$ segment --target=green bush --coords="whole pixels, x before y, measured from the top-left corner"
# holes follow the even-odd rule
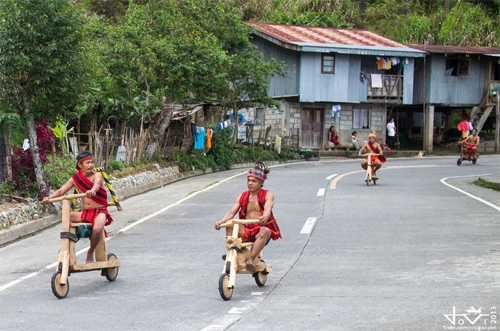
[[[18,195],[18,191],[16,187],[16,185],[14,181],[2,181],[4,182],[0,182],[0,192],[2,192],[0,195],[0,199],[4,197],[2,196],[5,194],[9,194]]]
[[[71,176],[76,172],[75,161],[70,157],[59,157],[55,158],[49,158],[50,163],[44,165],[44,171],[48,180],[48,187],[52,190],[56,190],[66,183]]]
[[[111,173],[116,170],[121,171],[122,171],[125,169],[125,165],[123,162],[115,160],[109,160],[107,164],[107,168],[109,173]]]
[[[233,146],[231,141],[234,131],[232,127],[228,127],[218,131],[214,130],[214,134],[212,138],[212,147],[207,154],[212,157],[217,166],[218,170],[229,170],[233,166],[234,160]]]

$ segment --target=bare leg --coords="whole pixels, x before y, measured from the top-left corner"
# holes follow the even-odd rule
[[[106,216],[104,213],[100,213],[96,218],[93,224],[92,229],[92,235],[90,239],[90,246],[87,255],[86,259],[86,263],[93,263],[94,261],[94,251],[101,239],[101,233],[107,220]]]
[[[380,161],[377,160],[373,166],[373,170],[372,177],[377,177],[376,172],[377,170],[381,168],[382,165]]]
[[[266,227],[262,227],[256,237],[256,239],[252,246],[251,252],[250,255],[247,260],[247,263],[254,264],[254,260],[263,249],[265,246],[271,235],[270,229]]]

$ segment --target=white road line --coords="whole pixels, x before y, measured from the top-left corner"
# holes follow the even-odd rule
[[[309,217],[306,221],[300,233],[303,234],[308,234],[311,232],[314,225],[317,219],[317,217]]]
[[[489,206],[497,210],[498,211],[500,211],[500,207],[497,206],[489,202],[471,194],[451,185],[451,184],[446,183],[446,180],[450,179],[459,178],[476,177],[480,176],[491,175],[492,174],[482,174],[478,175],[460,176],[449,177],[443,178],[439,181],[447,186],[456,190],[460,192]]]
[[[329,180],[333,178],[339,174],[333,174],[331,175],[327,177],[326,176],[326,180]]]
[[[202,331],[208,331],[223,330],[223,326],[221,325],[210,325],[206,327],[201,330]]]
[[[318,191],[317,196],[324,196],[325,194],[326,189],[324,188],[320,188]]]
[[[241,314],[247,310],[247,308],[239,308],[235,307],[233,308],[227,313],[232,314]]]

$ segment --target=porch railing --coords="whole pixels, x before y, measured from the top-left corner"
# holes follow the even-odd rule
[[[402,102],[402,80],[403,76],[399,75],[369,75],[367,100],[374,102]]]

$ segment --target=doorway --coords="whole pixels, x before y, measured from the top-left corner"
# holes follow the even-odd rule
[[[323,118],[323,109],[313,108],[303,108],[301,122],[302,120],[301,133],[301,144],[303,148],[321,149]]]

